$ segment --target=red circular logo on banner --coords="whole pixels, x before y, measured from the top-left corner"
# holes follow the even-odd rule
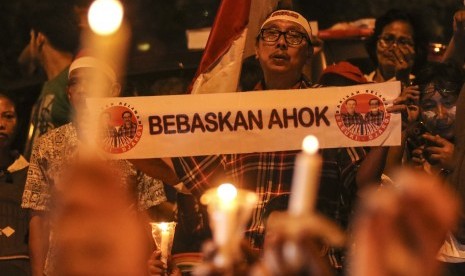
[[[133,148],[140,140],[143,132],[143,126],[140,120],[137,110],[133,107],[126,103],[120,102],[117,104],[111,104],[105,107],[100,114],[99,123],[99,141],[103,150],[109,153],[121,153],[126,152]]]
[[[357,91],[346,96],[339,101],[335,117],[338,126],[344,135],[355,141],[368,141],[376,139],[383,134],[389,124],[391,116],[390,113],[386,113],[386,99],[381,96],[378,92],[367,90],[365,92]]]

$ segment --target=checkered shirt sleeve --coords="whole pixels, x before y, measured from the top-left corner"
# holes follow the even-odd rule
[[[225,171],[225,156],[221,155],[214,155],[210,156],[181,157],[172,159],[176,172],[180,180],[194,195],[199,196],[205,191],[210,188],[215,187],[222,181],[227,181],[224,179]]]

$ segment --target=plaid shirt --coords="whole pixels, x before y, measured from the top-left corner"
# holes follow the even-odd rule
[[[359,125],[363,124],[364,121],[362,115],[359,113],[355,113],[352,115],[351,115],[347,113],[343,113],[342,116],[343,122],[346,127],[349,127],[353,125],[359,124]]]
[[[118,136],[123,137],[128,137],[132,138],[135,136],[137,129],[137,124],[136,124],[132,122],[131,123],[130,129],[129,127],[128,129],[124,123],[119,129],[118,132]]]
[[[374,124],[378,126],[380,126],[381,125],[384,118],[384,112],[380,110],[379,110],[377,114],[372,114],[374,113],[368,112],[365,116],[365,122],[368,124]]]
[[[300,151],[283,151],[277,152],[234,154],[194,157],[173,158],[173,162],[177,173],[183,183],[195,196],[199,196],[206,190],[216,186],[220,183],[229,182],[233,183],[239,188],[255,191],[259,198],[258,202],[253,212],[247,232],[253,247],[261,247],[264,233],[263,216],[264,208],[271,199],[283,194],[290,193],[296,154]],[[339,149],[328,149],[322,150],[323,164],[317,207],[323,213],[339,221],[340,216],[338,207],[340,203],[340,192],[343,186],[350,186],[355,180],[356,170],[358,163],[366,154],[362,148],[343,148]],[[297,88],[309,88],[308,83],[301,82]]]
[[[230,182],[235,184],[239,188],[255,191],[259,198],[247,231],[253,246],[261,247],[264,233],[263,216],[264,208],[271,199],[283,194],[290,193],[296,154],[300,151],[283,151],[279,152],[255,153],[177,158],[173,160],[177,173],[186,187],[196,196],[200,196],[208,188],[216,187],[219,183]],[[318,210],[328,216],[338,221],[345,218],[345,214],[339,213],[340,197],[343,188],[354,186],[356,168],[365,155],[365,151],[361,148],[342,148],[338,149],[328,149],[322,150],[323,164],[317,206]]]

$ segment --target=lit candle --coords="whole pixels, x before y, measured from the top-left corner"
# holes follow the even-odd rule
[[[159,225],[161,232],[161,240],[160,245],[161,257],[161,261],[167,264],[167,262],[169,254],[170,232],[168,228],[168,223],[160,223]]]
[[[209,215],[213,233],[213,239],[219,249],[219,254],[215,255],[214,262],[216,266],[225,268],[231,265],[231,260],[233,257],[236,245],[235,236],[241,222],[237,221],[237,217],[240,205],[247,206],[254,200],[246,200],[248,193],[243,191],[239,192],[231,183],[220,184],[218,188],[208,190],[201,198],[201,203],[206,205],[208,204]],[[242,195],[241,197],[243,202],[238,202],[238,195]]]
[[[234,222],[235,213],[237,205],[236,199],[237,195],[237,190],[234,185],[228,183],[224,184],[221,184],[216,191],[216,194],[219,200],[218,205],[217,211],[213,214],[215,222],[215,226],[214,233],[215,231],[214,239],[217,244],[221,246],[226,244],[230,238],[231,234],[232,225]]]
[[[114,0],[95,0],[91,5],[89,9],[88,15],[88,19],[89,25],[94,32],[100,35],[109,35],[115,33],[120,27],[122,22],[124,10],[122,5],[120,1]]]
[[[318,141],[316,137],[311,135],[304,138],[302,146],[304,150],[296,156],[289,206],[289,212],[293,215],[299,216],[312,213],[315,205],[316,195],[318,191],[319,182],[322,160],[318,153]]]

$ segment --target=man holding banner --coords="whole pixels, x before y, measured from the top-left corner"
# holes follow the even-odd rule
[[[264,208],[270,200],[279,195],[289,193],[294,167],[295,157],[298,151],[281,151],[279,152],[265,152],[218,155],[203,157],[186,157],[173,159],[175,170],[181,181],[193,194],[199,196],[208,188],[216,186],[220,183],[228,181],[239,187],[256,191],[260,198],[252,216],[252,221],[247,232],[252,245],[259,249],[262,245],[264,230],[262,218]],[[311,40],[311,29],[307,20],[301,15],[291,10],[278,10],[271,14],[263,24],[256,40],[256,57],[259,61],[264,73],[264,79],[256,85],[255,90],[281,90],[309,88],[311,85],[302,74],[302,70],[305,64],[310,61],[313,51]],[[339,191],[342,185],[354,185],[357,166],[365,154],[362,148],[342,148],[322,150],[324,161],[318,206],[320,211],[337,220],[337,210],[339,202]]]

